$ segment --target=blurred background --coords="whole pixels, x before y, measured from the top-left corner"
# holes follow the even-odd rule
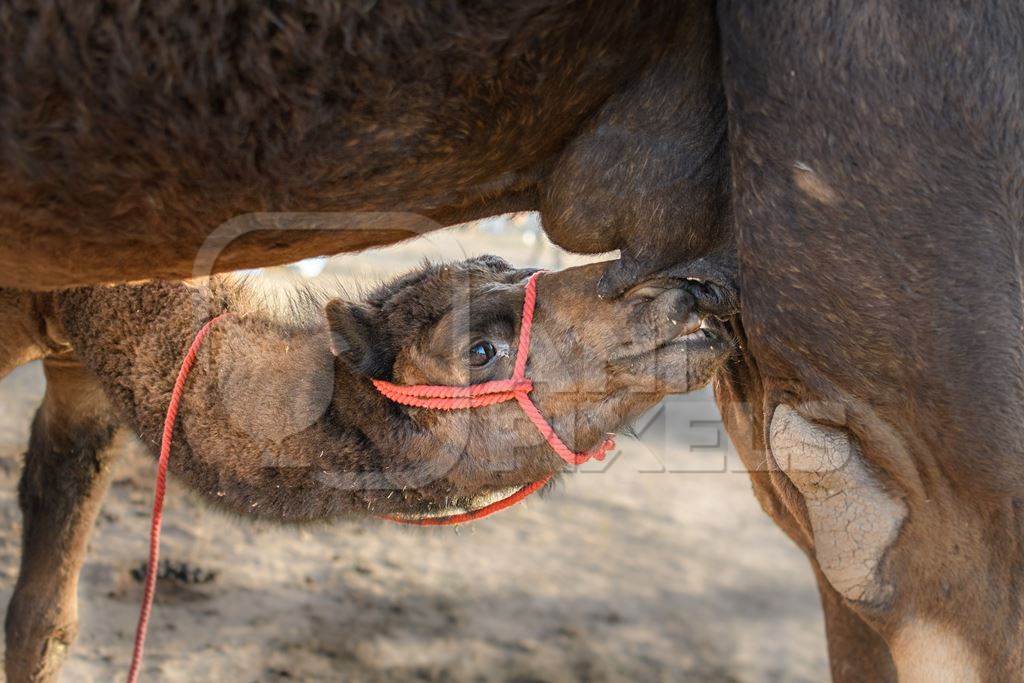
[[[605,463],[590,463],[544,498],[534,498],[481,523],[459,528],[412,529],[375,521],[297,528],[254,525],[206,508],[183,487],[170,482],[162,543],[167,575],[160,583],[146,650],[146,681],[342,681],[569,682],[582,681],[807,682],[828,680],[822,618],[810,568],[804,558],[758,507],[738,458],[727,439],[709,390],[669,399],[642,418]],[[95,532],[79,588],[81,632],[63,672],[64,681],[108,681],[125,675],[141,596],[155,461],[124,434],[117,447],[125,451]],[[457,259],[492,252],[516,264],[557,269],[589,260],[562,251],[547,241],[534,214],[514,214],[441,231],[391,247],[250,272],[252,280],[272,294],[310,282],[339,282],[354,293],[429,259]],[[21,529],[15,489],[32,416],[44,390],[41,367],[32,363],[0,381],[0,599],[6,605],[17,574]]]

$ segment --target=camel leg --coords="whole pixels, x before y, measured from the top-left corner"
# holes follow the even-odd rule
[[[880,683],[895,683],[898,679],[888,646],[882,637],[851,609],[815,566],[818,586],[824,613],[830,665],[833,683],[858,683],[865,681]]]
[[[5,670],[9,683],[55,681],[65,655],[77,632],[77,581],[86,550],[88,538],[109,483],[114,453],[109,447],[118,424],[96,381],[75,361],[49,360],[44,362],[47,385],[44,399],[35,417],[19,491],[19,501],[24,520],[23,541],[20,572],[7,613]]]

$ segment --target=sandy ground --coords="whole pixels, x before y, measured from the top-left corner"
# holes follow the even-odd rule
[[[795,682],[827,680],[823,627],[810,569],[803,557],[759,509],[723,431],[710,394],[703,392],[672,399],[638,423],[639,438],[620,437],[618,456],[567,479],[555,492],[464,529],[412,530],[372,521],[298,529],[257,526],[207,509],[180,485],[170,484],[162,557],[204,571],[206,582],[161,581],[148,644],[144,678],[149,681],[398,681],[517,682],[594,681]],[[132,573],[144,562],[154,461],[126,436],[119,447],[125,452],[94,537],[80,587],[81,634],[64,669],[64,681],[108,681],[124,677],[142,588]],[[572,261],[518,226],[492,223],[425,239],[403,247],[331,260],[325,274],[349,284],[413,266],[420,258],[494,252],[521,264],[564,265]],[[15,489],[30,419],[44,389],[41,369],[30,364],[0,382],[0,598],[6,603],[16,576],[21,532]],[[274,287],[298,275],[277,269],[261,276]]]

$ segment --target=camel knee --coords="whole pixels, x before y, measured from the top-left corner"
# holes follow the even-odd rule
[[[23,589],[15,592],[8,609],[5,625],[6,650],[5,655],[5,671],[9,683],[45,683],[58,680],[59,671],[70,647],[77,635],[78,627],[74,594],[60,596],[40,595],[30,590]]]
[[[789,406],[781,405],[775,409],[770,428],[770,444],[774,458],[804,499],[812,533],[814,554],[823,573],[834,589],[846,599],[854,602],[881,603],[891,597],[894,588],[881,577],[879,567],[885,553],[895,542],[907,514],[907,507],[903,500],[886,490],[879,477],[864,459],[856,440],[845,430],[812,423]]]
[[[1020,592],[1012,579],[1024,558],[1024,548],[1019,541],[1024,518],[1019,500],[996,496],[972,499],[957,491],[965,481],[931,476],[925,489],[918,480],[884,473],[864,456],[861,443],[869,443],[873,457],[886,456],[871,433],[858,440],[850,431],[813,422],[789,406],[780,405],[772,415],[769,436],[773,458],[800,495],[806,510],[805,525],[810,527],[811,553],[823,576],[845,603],[884,639],[900,682],[1021,681],[1022,660],[1019,634]],[[926,454],[917,453],[913,466],[923,469],[930,467]]]

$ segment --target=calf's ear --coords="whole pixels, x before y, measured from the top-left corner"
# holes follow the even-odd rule
[[[333,299],[326,304],[325,314],[331,337],[331,348],[333,353],[346,359],[357,369],[363,369],[372,362],[374,317],[371,311],[363,306],[338,299]]]

